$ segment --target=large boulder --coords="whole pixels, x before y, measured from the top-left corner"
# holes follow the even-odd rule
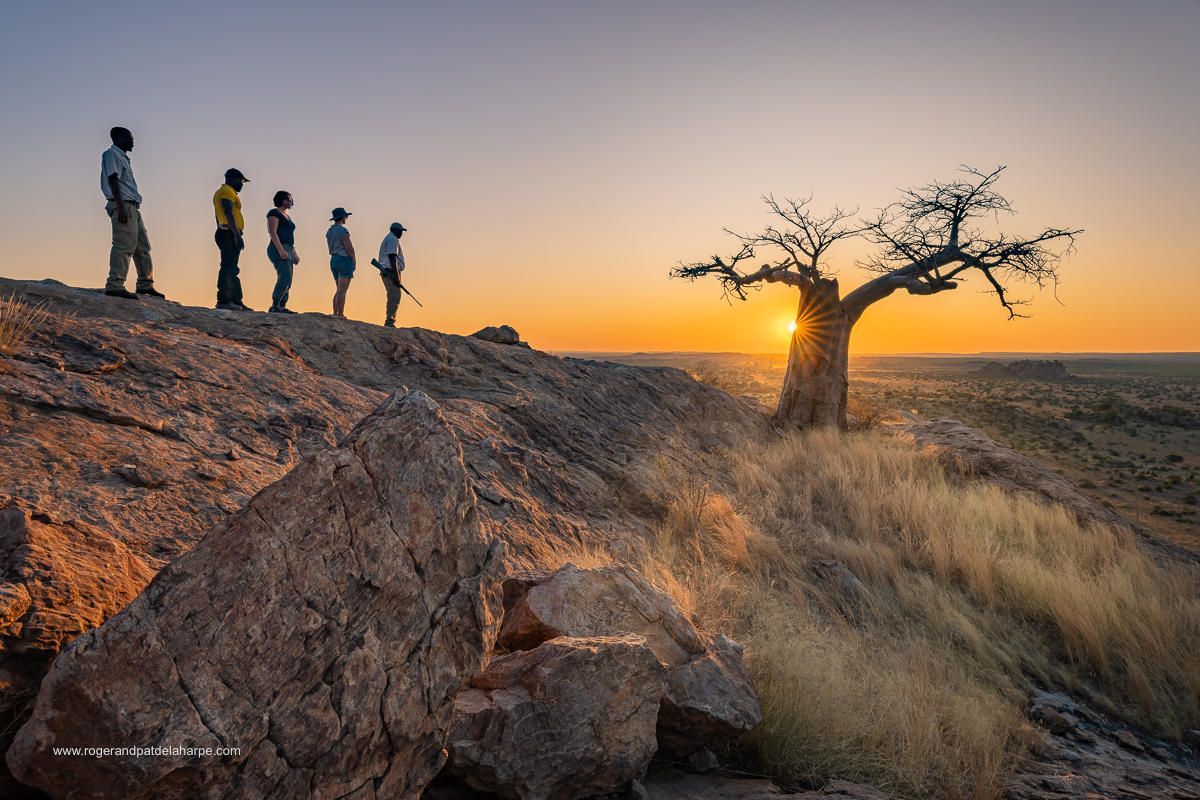
[[[458,441],[434,402],[419,391],[391,397],[351,432],[341,446],[307,459],[161,572],[126,609],[62,650],[44,681],[29,722],[19,732],[6,758],[15,776],[57,798],[401,798],[415,798],[440,767],[455,693],[486,662],[498,622],[500,546],[484,536]],[[54,757],[51,747],[166,748],[151,755],[122,749],[103,756]]]
[[[673,754],[682,756],[703,747],[722,750],[761,722],[760,706],[745,668],[740,646],[723,635],[711,636],[699,630],[678,608],[669,596],[657,589],[635,570],[621,564],[586,570],[569,563],[555,572],[537,571],[521,573],[506,580],[504,588],[505,614],[497,645],[506,650],[526,650],[558,636],[583,637],[639,634],[667,670],[660,719],[660,747]]]
[[[556,638],[533,649],[500,656],[455,699],[454,723],[448,746],[451,754],[448,771],[463,778],[472,788],[522,800],[568,800],[599,795],[620,789],[643,774],[656,749],[656,721],[662,689],[662,667],[642,636]]]
[[[187,325],[147,323],[140,315],[181,307],[159,301],[127,303],[130,321],[93,316],[85,309],[118,312],[110,297],[59,287],[84,306],[65,310],[51,298],[23,297],[31,306],[44,302],[54,313],[14,354],[0,354],[0,754],[25,719],[52,660],[66,643],[124,608],[167,562],[187,551],[206,533],[309,454],[330,448],[388,395],[322,375],[300,361],[277,336],[255,345],[203,333]],[[0,298],[24,294],[21,283],[0,280]],[[0,760],[0,798],[16,793]]]
[[[741,646],[721,633],[709,639],[704,652],[667,671],[662,705],[659,716],[660,748],[675,755],[687,755],[703,745],[724,752],[741,735],[755,728],[761,721],[760,705],[745,668]]]

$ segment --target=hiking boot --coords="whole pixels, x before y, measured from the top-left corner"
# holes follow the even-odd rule
[[[148,288],[142,289],[137,289],[137,294],[163,299],[165,299],[165,295],[152,287]]]
[[[242,306],[238,304],[228,303],[217,303],[215,307],[219,310],[242,310]]]
[[[297,313],[292,310],[285,307],[277,307],[273,306],[267,310],[269,313],[292,314]]]
[[[384,327],[395,328],[395,324],[394,320],[386,320],[384,324]]]
[[[253,311],[255,310],[241,303],[234,304],[236,309],[242,311]]]
[[[138,299],[137,295],[123,288],[117,289],[106,289],[104,293],[106,296],[123,298],[124,299]]]

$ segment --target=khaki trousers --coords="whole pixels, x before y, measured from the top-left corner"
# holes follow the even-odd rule
[[[381,273],[380,276],[384,286],[386,294],[386,321],[394,323],[401,297],[401,289],[386,275]]]
[[[137,271],[137,281],[136,288],[140,290],[153,288],[153,270],[148,237],[139,208],[126,204],[127,221],[121,224],[115,204],[109,203],[109,210],[112,226],[112,245],[110,255],[110,268],[105,289],[124,289],[131,256]]]

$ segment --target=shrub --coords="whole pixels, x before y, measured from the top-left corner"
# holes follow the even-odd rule
[[[31,305],[17,298],[14,293],[6,300],[0,299],[0,354],[13,355],[23,347],[33,333],[53,317],[42,302]]]

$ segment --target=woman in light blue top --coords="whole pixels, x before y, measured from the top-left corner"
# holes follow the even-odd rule
[[[332,211],[331,220],[334,224],[327,230],[326,237],[331,258],[330,267],[337,286],[333,301],[333,317],[344,318],[344,314],[346,295],[355,270],[355,251],[345,224],[351,213],[339,206]]]

